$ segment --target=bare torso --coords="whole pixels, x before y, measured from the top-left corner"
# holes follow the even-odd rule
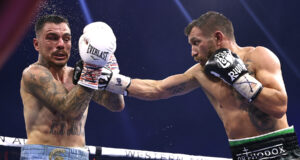
[[[256,106],[248,103],[246,99],[245,99],[239,94],[230,86],[218,78],[208,77],[204,74],[203,69],[200,64],[196,64],[192,69],[193,74],[201,86],[222,121],[229,139],[236,139],[249,137],[256,136],[273,131],[284,128],[288,127],[286,115],[279,119],[270,116],[256,108]],[[245,64],[250,74],[255,77],[256,74],[255,69],[256,71],[255,65],[253,65],[249,56],[254,49],[253,47],[245,47],[240,50],[238,54]]]
[[[88,111],[88,107],[82,115],[75,119],[69,119],[65,117],[54,111],[51,111],[45,106],[33,95],[28,91],[28,86],[24,85],[23,78],[21,82],[21,87],[20,91],[23,102],[24,108],[24,114],[26,127],[27,137],[28,139],[27,144],[35,144],[50,145],[72,147],[81,147],[85,145],[85,133],[84,128]],[[66,67],[61,80],[55,80],[64,86],[66,92],[70,91],[74,86],[72,82],[72,75],[73,69],[69,67]],[[27,69],[31,67],[30,65]]]

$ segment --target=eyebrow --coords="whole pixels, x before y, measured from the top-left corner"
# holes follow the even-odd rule
[[[193,37],[190,39],[189,38],[189,42],[198,41],[200,39]]]
[[[46,36],[49,35],[57,35],[59,34],[52,32],[50,32],[46,34]],[[64,33],[63,36],[71,36],[71,34],[69,33]]]
[[[71,33],[64,33],[63,36],[71,36]]]

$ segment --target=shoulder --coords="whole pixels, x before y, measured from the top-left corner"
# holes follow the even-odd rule
[[[34,64],[31,65],[23,70],[22,77],[22,81],[24,81],[24,83],[31,83],[42,80],[50,79],[54,78],[53,77],[50,71],[45,67],[40,65]]]
[[[33,74],[37,75],[42,74],[46,72],[47,74],[47,72],[50,73],[49,69],[48,69],[45,67],[41,65],[33,64],[31,64],[31,65],[24,69],[22,75],[25,76]]]
[[[205,69],[198,63],[196,63],[196,64],[189,68],[185,73],[186,74],[193,74],[193,73],[202,71]]]
[[[198,63],[196,63],[185,72],[184,73],[185,76],[194,81],[197,81],[198,83],[203,82],[207,80],[209,80],[207,76],[204,72],[204,67],[202,66]]]
[[[256,67],[255,68],[271,70],[280,68],[280,62],[278,58],[272,51],[265,47],[261,46],[257,46],[252,49],[247,53],[245,58],[248,60],[253,61]]]

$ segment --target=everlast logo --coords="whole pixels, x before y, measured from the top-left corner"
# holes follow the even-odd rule
[[[97,49],[91,45],[89,44],[87,51],[87,53],[94,55],[104,60],[106,60],[107,56],[109,52],[101,51]],[[92,57],[93,59],[95,58],[93,57]]]
[[[252,160],[263,159],[274,158],[285,154],[286,152],[282,144],[278,144],[280,145],[269,146],[271,147],[262,148],[254,151],[249,151],[249,149],[245,148],[242,151],[244,152],[235,155],[235,159],[240,160]]]

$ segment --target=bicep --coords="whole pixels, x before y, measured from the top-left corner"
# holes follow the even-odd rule
[[[52,106],[56,106],[57,103],[59,103],[57,97],[63,97],[67,94],[67,90],[60,84],[56,82],[51,73],[51,72],[44,68],[40,67],[32,67],[32,68],[28,70],[23,72],[23,81],[27,91],[37,98],[46,106],[52,107]],[[49,109],[53,110],[53,108]]]
[[[284,82],[282,76],[281,67],[279,59],[270,51],[266,49],[261,52],[260,57],[256,59],[257,62],[256,77],[263,85],[265,87],[272,89],[274,89],[280,92],[285,93],[285,89]]]
[[[280,70],[276,71],[272,71],[263,69],[256,73],[256,78],[261,82],[264,87],[277,90],[278,91],[286,93],[285,92],[285,88],[284,83],[281,72]]]

